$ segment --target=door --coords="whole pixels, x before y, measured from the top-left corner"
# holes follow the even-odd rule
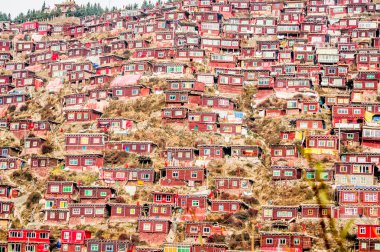
[[[137,180],[138,177],[137,172],[130,172],[129,175],[129,180]]]

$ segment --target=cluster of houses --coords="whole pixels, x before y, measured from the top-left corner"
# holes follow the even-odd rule
[[[78,173],[95,172],[99,177],[95,185],[86,185],[72,181],[47,181],[42,204],[43,224],[74,229],[62,229],[61,237],[52,242],[49,229],[9,229],[16,206],[15,199],[23,192],[18,186],[7,182],[0,184],[0,226],[8,231],[8,240],[0,243],[0,252],[48,252],[53,246],[61,251],[118,252],[136,251],[221,252],[233,249],[225,243],[212,242],[212,237],[230,235],[229,228],[208,219],[210,215],[223,216],[244,213],[264,224],[275,224],[284,227],[259,230],[259,239],[251,238],[252,246],[260,247],[260,251],[310,251],[320,238],[303,232],[288,231],[289,223],[317,222],[330,219],[357,220],[357,250],[362,251],[380,251],[380,227],[376,221],[380,216],[379,184],[380,146],[380,101],[379,90],[380,68],[379,3],[371,0],[301,0],[284,1],[220,0],[181,0],[161,3],[152,8],[133,10],[117,10],[98,16],[85,17],[74,23],[28,21],[21,24],[1,21],[0,62],[0,133],[12,135],[22,145],[0,144],[0,168],[3,172],[28,169],[32,173],[45,178],[53,168],[63,165],[65,171],[74,171]],[[104,108],[112,101],[132,101],[153,96],[162,96],[165,105],[159,108],[160,127],[182,127],[190,132],[213,136],[222,136],[226,143],[203,142],[190,146],[162,146],[151,139],[137,140],[119,140],[141,129],[138,121],[130,118],[106,116]],[[233,175],[211,172],[208,165],[212,160],[243,161],[251,164],[265,162],[268,156],[270,161],[269,169],[271,185],[286,188],[306,181],[331,187],[328,203],[322,199],[290,205],[268,204],[260,206],[249,204],[256,180],[238,172]],[[10,117],[10,111],[21,111],[33,99],[38,100],[41,92],[60,97],[60,113],[65,117],[63,122],[32,116],[28,118]],[[97,239],[88,231],[75,229],[77,225],[98,225],[131,222],[140,241],[146,241],[150,246],[140,247],[128,239]],[[122,167],[107,163],[107,155],[126,152],[142,157],[158,157],[165,166]],[[236,141],[252,137],[250,123],[255,120],[268,120],[284,127],[278,131],[274,126],[272,134],[280,140],[269,145],[264,138],[252,144]],[[135,188],[152,189],[147,199],[127,203],[121,201],[118,193],[121,186],[133,197]],[[62,155],[48,155],[45,150],[53,143],[54,135],[61,139]],[[253,90],[250,119],[243,107],[241,97]],[[64,14],[77,8],[74,0],[55,5]],[[62,126],[88,125],[92,126],[89,131],[63,132]],[[174,237],[182,225],[185,240],[179,244]],[[147,85],[147,79],[164,81],[164,85]],[[89,38],[94,34],[102,34],[101,39]],[[229,199],[220,197],[223,193],[230,195]],[[320,160],[316,165],[309,159]],[[68,87],[71,93],[62,93]]]

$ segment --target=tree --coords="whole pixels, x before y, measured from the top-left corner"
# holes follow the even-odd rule
[[[46,4],[44,0],[42,7],[41,6],[41,11],[44,12],[46,8]]]
[[[148,4],[147,0],[144,0],[141,6],[142,9],[144,9],[148,8]]]

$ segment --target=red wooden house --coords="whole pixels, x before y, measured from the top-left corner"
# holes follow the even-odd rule
[[[106,149],[111,150],[125,151],[126,152],[136,153],[140,155],[148,155],[154,151],[156,149],[157,145],[151,141],[107,141],[106,144]]]
[[[18,169],[24,167],[24,166],[26,162],[23,160],[18,158],[10,157],[0,157],[0,169],[4,170],[13,169]]]
[[[250,207],[242,201],[238,200],[210,200],[211,207],[210,211],[216,213],[234,213],[240,211],[244,209],[248,209]]]
[[[213,109],[226,110],[232,110],[236,107],[236,103],[230,98],[222,96],[215,96],[201,95],[196,98],[194,97],[195,98],[190,97],[191,101],[191,103],[195,103],[203,107],[208,107]]]
[[[172,215],[173,206],[170,204],[162,204],[154,203],[150,203],[146,205],[143,207],[147,208],[147,215],[151,218],[165,218],[170,219]]]
[[[15,44],[15,51],[18,53],[30,53],[35,51],[35,46],[34,42],[30,41],[17,41]]]
[[[23,229],[19,230],[15,229],[10,229],[8,232],[8,245],[9,251],[20,251],[18,252],[25,251],[46,252],[50,252],[50,230],[27,230]]]
[[[276,232],[260,231],[260,250],[265,251],[271,251],[275,250],[282,251],[306,251],[310,250],[313,246],[313,240],[317,238],[315,238],[306,234],[302,233],[280,232]]]
[[[25,137],[24,140],[24,148],[23,152],[26,154],[35,154],[39,152],[41,150],[42,146],[46,141],[45,139],[38,137]]]
[[[376,186],[360,186],[362,187],[354,186],[337,186],[336,189],[336,202],[340,205],[370,205],[374,206],[378,205],[380,201],[379,197],[380,193],[380,188]]]
[[[184,107],[166,107],[162,109],[162,113],[161,113],[163,121],[166,123],[182,123],[186,120],[188,113],[188,108]]]
[[[218,252],[226,252],[228,248],[229,247],[225,244],[219,243],[195,243],[197,244],[192,244],[192,248],[194,252],[200,252],[205,251],[209,252],[213,251]]]
[[[6,105],[17,105],[22,104],[29,99],[29,96],[26,94],[8,94],[4,95],[1,95],[0,98],[0,107]]]
[[[90,84],[90,85],[103,86],[108,83],[111,82],[112,78],[112,77],[108,75],[104,75],[100,74],[101,75],[95,75],[91,76],[89,80]]]
[[[67,107],[69,106],[73,106],[81,104],[84,104],[88,99],[88,97],[86,93],[80,93],[78,94],[73,94],[65,95],[63,98],[63,106]]]
[[[101,117],[102,113],[102,112],[92,109],[66,109],[64,110],[65,114],[66,122],[71,123],[88,122],[93,121]]]
[[[306,204],[306,203],[300,205],[301,209],[301,218],[304,219],[317,219],[326,218],[326,219],[330,218],[334,218],[334,205],[332,204]]]
[[[115,189],[111,187],[99,186],[79,186],[79,194],[80,202],[83,203],[100,203],[107,202],[116,197],[116,191]]]
[[[14,211],[15,209],[14,204],[15,203],[7,200],[0,200],[0,226],[3,230],[7,230],[9,228],[11,220],[14,215]]]
[[[301,179],[301,169],[297,167],[283,166],[271,166],[272,174],[272,180],[277,181],[283,181],[296,180]]]
[[[122,203],[111,203],[109,204],[110,208],[110,219],[116,221],[125,221],[126,219],[137,220],[142,214],[142,206]]]
[[[30,165],[31,169],[37,169],[50,168],[55,167],[60,163],[61,159],[57,158],[50,157],[44,156],[32,156],[30,159]]]
[[[184,213],[190,213],[196,211],[205,213],[207,208],[207,200],[208,196],[207,195],[197,194],[188,194],[184,195],[178,195],[178,199],[176,205],[178,207],[182,208],[184,211]]]
[[[97,118],[97,127],[113,131],[117,133],[118,132],[130,130],[132,130],[134,125],[135,121],[131,120],[132,119],[118,118]]]
[[[215,159],[224,158],[225,150],[226,147],[222,145],[203,144],[199,144],[201,145],[197,145],[197,147],[199,151],[199,157],[203,158],[204,159]]]
[[[77,185],[75,182],[69,181],[47,181],[46,197],[63,198],[74,198],[72,197],[78,193],[78,191]]]
[[[305,146],[307,148],[322,149],[327,150],[325,149],[333,150],[337,150],[338,148],[338,137],[333,135],[311,135],[306,137]]]
[[[90,170],[96,170],[103,166],[104,162],[104,154],[86,153],[81,154],[79,153],[77,154],[66,154],[65,157],[65,168],[81,171]]]
[[[152,192],[153,196],[153,201],[154,203],[169,204],[176,204],[177,202],[178,195],[174,193],[168,192],[160,192],[154,191],[156,192]]]
[[[195,148],[189,147],[167,147],[163,154],[167,159],[167,160],[172,161],[178,160],[179,161],[190,161],[194,160],[195,156]]]
[[[231,146],[231,155],[232,157],[243,158],[260,158],[261,156],[262,151],[260,147],[255,145],[235,145]]]
[[[339,162],[334,163],[335,173],[335,185],[347,185],[366,186],[370,186],[375,185],[375,170],[377,170],[375,164],[371,163],[359,163]]]
[[[380,162],[380,153],[378,153],[372,152],[374,153],[365,152],[357,153],[349,152],[347,153],[342,153],[340,154],[340,158],[342,162],[364,163],[368,162],[369,163],[374,163],[379,166]]]
[[[306,168],[305,170],[305,174],[304,178],[309,181],[321,181],[325,183],[328,182],[332,182],[334,179],[334,169],[329,169],[327,168],[322,170],[318,169],[310,168]]]
[[[75,252],[84,250],[86,247],[86,240],[91,238],[91,232],[83,230],[75,230],[63,229],[61,232],[61,252]]]
[[[324,120],[320,119],[297,119],[296,122],[296,127],[297,129],[306,130],[324,130],[326,126]]]
[[[112,98],[117,99],[121,99],[125,97],[133,97],[146,96],[150,94],[150,88],[146,87],[142,85],[130,85],[132,86],[114,87],[110,88],[109,91],[111,95]]]
[[[198,184],[202,186],[206,178],[206,172],[205,168],[193,167],[166,167],[161,169],[160,170],[160,178],[161,176],[160,184],[163,186],[179,186],[183,185],[194,186]]]
[[[103,222],[108,215],[109,215],[108,210],[106,204],[94,204],[88,203],[90,204],[74,203],[76,204],[71,204],[69,205],[70,217],[69,223],[70,225],[74,225],[83,224],[81,225],[90,224],[97,224]]]
[[[380,243],[378,239],[380,235],[380,225],[362,224],[357,224],[357,228],[356,226],[357,232],[357,239],[359,243],[358,246],[358,251],[361,252],[369,252],[376,251],[380,247]]]
[[[366,71],[360,71],[353,81],[353,90],[364,91],[368,93],[375,92],[377,92],[378,88],[378,83],[377,79],[380,78],[380,72],[378,71],[372,71],[368,70]]]
[[[84,151],[91,150],[103,150],[105,146],[105,142],[106,142],[108,138],[106,134],[102,133],[66,133],[65,136],[65,150],[80,150]]]
[[[132,183],[137,183],[138,185],[142,185],[146,183],[150,184],[154,182],[155,180],[155,173],[154,169],[150,168],[102,168],[100,174],[100,179],[102,179],[107,183],[113,183],[119,181],[128,183],[128,184]]]
[[[98,101],[102,100],[106,100],[109,96],[108,89],[104,88],[97,88],[89,90],[89,95],[90,99],[94,99]]]
[[[217,113],[197,112],[189,112],[188,119],[188,126],[189,130],[198,132],[216,132],[217,128],[218,115]]]
[[[222,93],[235,93],[240,94],[243,90],[244,75],[226,74],[219,74],[218,77],[218,83],[217,81],[218,86],[218,90]]]
[[[219,67],[228,68],[232,69],[236,67],[236,64],[237,60],[236,56],[229,54],[211,54],[211,56],[209,66],[213,68]]]
[[[0,51],[10,51],[11,47],[11,41],[9,40],[0,40]]]
[[[362,124],[364,119],[365,108],[361,106],[355,106],[352,105],[348,106],[333,106],[332,109],[332,123],[333,127],[337,127],[344,126],[347,124],[352,124],[350,125],[357,124]]]
[[[124,252],[133,251],[134,249],[134,245],[128,240],[120,240],[100,239],[86,239],[85,243],[87,248],[86,252],[87,251],[90,252],[94,251],[101,252],[117,251]]]
[[[57,123],[49,120],[34,121],[31,119],[20,119],[18,120],[13,120],[9,122],[9,130],[19,138],[24,135],[26,130],[32,131],[34,135],[41,136],[46,136],[47,132],[54,130]]]
[[[298,151],[295,145],[290,144],[286,145],[282,145],[278,144],[276,145],[272,145],[270,146],[271,152],[271,157],[274,162],[274,160],[283,159],[293,159],[298,157]]]
[[[17,198],[19,194],[19,191],[16,186],[15,186],[8,184],[0,184],[0,198],[6,198],[10,199],[13,198]]]
[[[169,233],[171,221],[166,219],[154,219],[144,218],[138,220],[138,226],[137,231],[140,233],[154,233],[158,234],[162,233],[166,234]]]
[[[371,126],[373,127],[369,126],[364,127],[363,125],[362,132],[362,145],[367,146],[373,148],[380,148],[380,129],[379,127]]]
[[[221,226],[216,222],[215,223],[211,222],[206,222],[190,221],[186,221],[185,224],[184,230],[186,238],[187,237],[200,237],[198,236],[204,237],[208,237],[217,234],[217,235],[221,235],[223,234],[223,230]]]
[[[264,221],[269,220],[275,221],[279,220],[288,221],[292,219],[296,219],[298,216],[298,212],[299,206],[283,206],[271,205],[269,206],[262,206],[263,212],[263,219]]]

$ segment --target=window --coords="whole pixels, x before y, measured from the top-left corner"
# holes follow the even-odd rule
[[[286,150],[286,155],[289,156],[293,156],[294,154],[294,150],[292,149],[290,150]]]
[[[35,252],[36,250],[35,249],[35,245],[25,245],[25,252]],[[11,250],[14,251],[20,251],[18,250]]]
[[[85,159],[85,164],[86,166],[90,166],[94,164],[92,163],[94,163],[92,159]]]
[[[36,238],[36,233],[34,232],[28,232],[27,234],[26,232],[26,237],[29,238]]]
[[[274,170],[273,172],[273,176],[276,177],[281,176],[281,171],[279,170]]]
[[[377,193],[365,193],[365,202],[377,202],[378,200]]]
[[[93,209],[91,208],[85,208],[85,209],[84,213],[87,214],[93,214]]]
[[[364,227],[360,227],[360,234],[365,234],[366,232],[366,228]]]
[[[41,239],[45,239],[49,238],[49,234],[47,233],[40,233],[40,237]]]
[[[274,150],[274,156],[282,156],[282,150]]]
[[[356,200],[356,196],[355,193],[344,193],[344,196],[343,197],[344,201],[349,202],[354,202]]]
[[[286,243],[286,239],[282,238],[279,239],[279,244],[281,245],[285,245]]]
[[[58,193],[59,191],[59,186],[57,186],[53,185],[55,186],[50,186],[50,192],[53,193]]]
[[[80,213],[80,209],[78,208],[73,208],[72,210],[72,214],[75,215],[79,215]]]
[[[315,173],[313,172],[307,172],[306,175],[307,179],[315,179]]]
[[[354,139],[354,133],[347,133],[347,139]]]
[[[271,238],[266,238],[266,244],[273,244],[273,239]]]
[[[90,190],[85,190],[85,196],[93,196],[93,190],[92,190],[88,189]]]
[[[292,212],[290,211],[278,211],[277,213],[277,217],[287,217],[289,218],[293,216]]]
[[[114,252],[114,245],[110,244],[107,244],[105,247],[105,252]]]
[[[294,245],[299,245],[300,243],[300,239],[298,238],[294,238]]]
[[[288,176],[293,176],[293,171],[285,171],[285,176],[290,177]]]
[[[151,228],[151,224],[149,223],[144,223],[143,226],[143,230],[145,231],[149,231]]]
[[[194,207],[195,206],[199,206],[199,200],[192,200],[192,206]]]
[[[156,224],[155,226],[155,230],[160,232],[163,231],[163,224]]]

